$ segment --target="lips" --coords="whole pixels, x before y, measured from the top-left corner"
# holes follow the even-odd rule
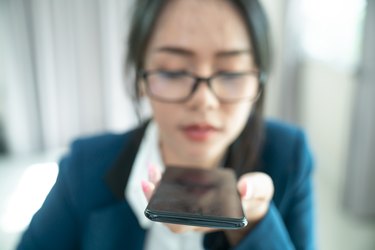
[[[206,141],[213,137],[219,130],[218,128],[209,124],[191,124],[189,125],[181,127],[184,134],[189,140],[196,141]]]

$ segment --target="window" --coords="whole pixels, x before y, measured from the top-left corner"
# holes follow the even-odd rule
[[[365,14],[366,0],[302,0],[302,15],[303,19],[302,32],[302,42],[303,50],[308,57],[328,63],[340,68],[349,69],[355,69],[358,64],[360,56],[362,29]]]

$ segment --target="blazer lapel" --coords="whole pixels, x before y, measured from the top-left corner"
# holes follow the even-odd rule
[[[126,186],[131,170],[134,161],[136,156],[142,139],[146,128],[148,123],[148,120],[144,125],[130,133],[123,149],[119,157],[115,162],[114,166],[109,169],[105,177],[105,181],[117,199],[121,200],[125,199],[124,193]]]
[[[140,227],[136,218],[127,202],[124,200],[113,205],[92,212],[88,219],[87,227],[84,232],[82,249],[94,250],[111,249],[126,249],[139,250],[143,249],[146,231]]]
[[[88,249],[92,250],[101,249],[143,249],[144,242],[146,231],[139,226],[137,219],[128,203],[125,199],[124,193],[134,160],[138,151],[139,146],[148,123],[148,122],[131,132],[125,137],[124,146],[114,165],[107,171],[104,177],[105,181],[115,198],[114,202],[109,205],[96,210],[91,213],[88,219],[87,226],[84,231],[82,249]]]

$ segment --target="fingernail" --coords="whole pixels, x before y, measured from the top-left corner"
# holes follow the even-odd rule
[[[141,180],[141,184],[143,192],[146,193],[148,192],[149,186],[147,181],[143,180]]]

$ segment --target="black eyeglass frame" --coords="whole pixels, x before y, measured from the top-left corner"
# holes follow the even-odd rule
[[[206,83],[208,87],[211,91],[214,96],[222,103],[235,103],[248,100],[246,101],[256,102],[260,96],[262,92],[263,88],[263,79],[264,77],[262,72],[256,71],[249,71],[237,73],[235,74],[247,75],[251,74],[256,75],[258,82],[258,92],[256,96],[252,98],[244,97],[246,98],[240,98],[233,100],[226,100],[218,96],[213,90],[211,84],[211,80],[219,76],[222,76],[222,72],[215,74],[207,78],[197,76],[189,72],[183,72],[188,76],[195,80],[190,92],[186,97],[179,99],[173,100],[169,99],[165,99],[152,93],[149,86],[148,77],[150,75],[162,72],[161,70],[153,70],[149,71],[145,70],[139,70],[139,76],[144,80],[146,87],[146,91],[149,96],[154,99],[162,102],[173,103],[181,103],[185,102],[190,99],[198,88],[200,83]]]

